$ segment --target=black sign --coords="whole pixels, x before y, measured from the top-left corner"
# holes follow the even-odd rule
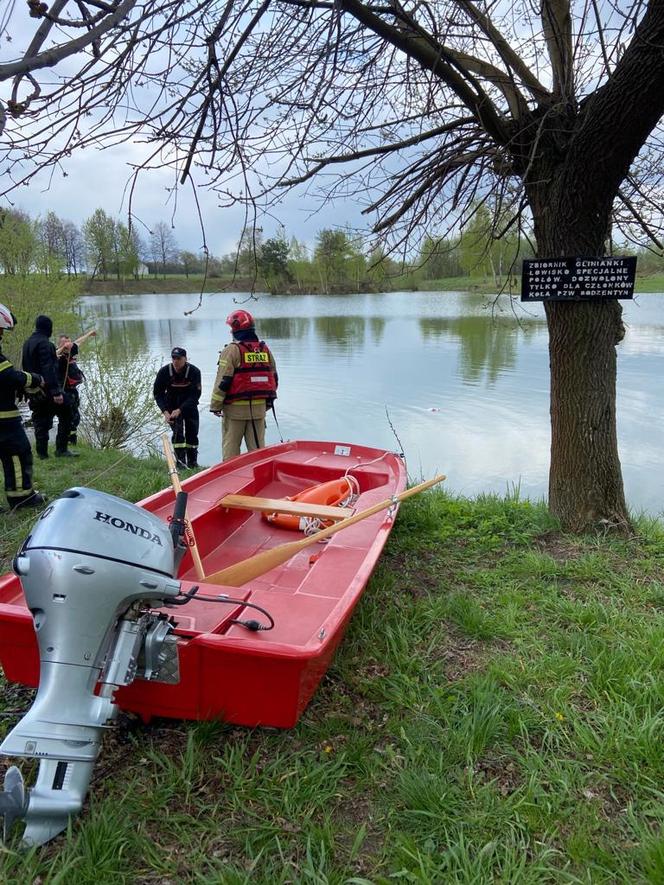
[[[600,258],[569,258],[524,260],[522,278],[521,301],[589,301],[609,299],[629,299],[633,298],[636,264],[636,257],[602,257]]]

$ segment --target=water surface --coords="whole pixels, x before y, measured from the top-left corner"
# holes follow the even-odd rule
[[[239,294],[205,295],[202,307],[189,317],[182,315],[197,304],[198,296],[170,294],[86,297],[84,303],[104,338],[116,344],[118,360],[143,351],[154,357],[155,367],[168,361],[172,345],[182,345],[203,374],[200,461],[208,465],[220,460],[220,422],[207,411],[219,351],[230,338],[224,317],[240,302],[256,315],[258,335],[266,340],[276,356],[280,380],[277,417],[283,437],[363,443],[405,452],[411,478],[427,477],[438,471],[448,474],[448,488],[466,495],[519,488],[522,495],[538,499],[546,496],[550,441],[549,410],[548,342],[543,306],[467,293],[406,292],[385,294],[261,296],[254,302]],[[631,509],[658,514],[664,512],[664,474],[660,449],[663,436],[664,397],[660,381],[664,354],[664,295],[647,294],[623,303],[628,334],[618,349],[618,433],[627,496]],[[267,442],[279,442],[279,431],[271,415],[268,419]]]

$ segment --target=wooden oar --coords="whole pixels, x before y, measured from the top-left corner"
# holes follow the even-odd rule
[[[80,345],[84,342],[89,338],[97,334],[95,329],[92,329],[82,335],[73,341],[72,344]],[[65,351],[65,346],[56,349],[56,354],[59,358]]]
[[[162,439],[163,447],[168,466],[173,488],[177,497],[182,490],[176,466],[175,459],[168,433],[162,433]],[[205,576],[203,567],[196,542],[191,521],[185,523],[186,527],[185,532],[190,534],[192,542],[190,549],[193,562],[198,580],[205,580]]]
[[[282,564],[300,551],[366,518],[427,489],[445,479],[445,475],[439,475],[388,499],[301,540],[287,543],[263,552],[212,574],[205,578],[205,583],[220,584],[228,586],[238,587]]]

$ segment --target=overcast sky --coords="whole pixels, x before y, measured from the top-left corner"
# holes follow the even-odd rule
[[[63,170],[41,175],[10,194],[11,203],[0,198],[0,205],[12,205],[34,216],[45,216],[49,210],[79,226],[98,208],[103,208],[108,214],[126,221],[128,210],[125,189],[132,172],[131,164],[138,164],[154,151],[154,146],[126,144],[102,151],[87,149],[68,159]],[[204,242],[190,184],[177,190],[177,208],[171,192],[176,180],[171,170],[162,169],[144,173],[135,191],[132,209],[140,234],[147,239],[149,228],[159,221],[172,223],[179,248],[197,252]],[[319,229],[330,227],[366,228],[367,222],[361,215],[361,207],[354,200],[325,205],[322,210],[303,190],[299,195],[291,193],[273,217],[260,220],[265,237],[275,235],[281,222],[285,227],[286,233],[311,246]],[[244,224],[244,210],[240,208],[220,208],[215,194],[199,188],[198,198],[204,222],[206,242],[211,253],[218,256],[233,252]],[[22,3],[0,0],[0,30],[7,25],[6,34],[0,34],[0,60],[6,62],[21,56],[34,34],[36,25]],[[55,28],[55,44],[64,36]],[[57,68],[60,73],[68,67],[66,62]],[[46,81],[50,73],[42,71],[41,78]],[[3,84],[3,97],[9,85]],[[5,38],[11,33],[11,42]]]
[[[14,206],[27,212],[33,217],[53,211],[62,218],[81,225],[99,206],[112,216],[127,219],[127,198],[125,188],[132,171],[127,162],[136,162],[142,151],[141,146],[127,145],[101,151],[85,150],[68,159],[65,167],[66,177],[60,172],[42,174],[11,195]],[[190,185],[179,189],[176,202],[171,191],[174,181],[172,170],[157,170],[143,173],[134,192],[133,215],[139,222],[136,229],[147,239],[147,229],[159,221],[174,223],[174,234],[180,248],[197,252],[203,241],[197,212]],[[315,203],[309,196],[291,194],[278,211],[278,218],[264,218],[261,223],[266,237],[275,235],[280,221],[285,226],[287,237],[294,236],[311,246],[319,229],[327,227],[359,227],[366,223],[361,216],[361,207],[352,201],[326,206],[318,211]],[[217,199],[213,193],[199,187],[198,198],[203,218],[207,243],[212,254],[219,256],[233,251],[244,223],[244,211],[240,208],[219,208]]]

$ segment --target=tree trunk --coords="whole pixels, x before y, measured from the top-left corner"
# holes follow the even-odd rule
[[[567,531],[579,532],[600,528],[626,532],[631,530],[625,499],[617,441],[616,412],[617,345],[623,338],[622,308],[618,300],[597,302],[551,302],[545,304],[549,336],[550,377],[551,459],[549,478],[549,508]],[[609,230],[611,199],[601,188],[601,183],[586,166],[577,169],[577,182],[570,182],[569,167],[540,175],[547,186],[533,193],[532,206],[539,257],[594,257],[604,255]]]
[[[549,334],[551,393],[551,463],[549,479],[549,508],[566,529],[577,532],[598,527],[628,531],[630,527],[625,500],[617,442],[616,419],[616,344],[622,336],[621,305],[616,301],[601,303],[551,303],[546,305]]]

